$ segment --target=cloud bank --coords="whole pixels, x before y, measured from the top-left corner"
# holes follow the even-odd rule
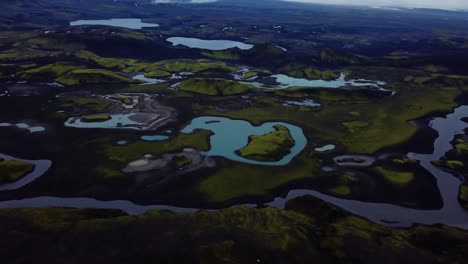
[[[296,2],[311,3],[327,4],[344,5],[356,5],[376,7],[393,7],[416,8],[431,8],[435,9],[458,10],[468,10],[468,0],[283,0],[286,1]]]

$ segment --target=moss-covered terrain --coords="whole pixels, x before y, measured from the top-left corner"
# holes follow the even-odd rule
[[[407,185],[413,181],[415,176],[414,173],[410,172],[406,172],[396,171],[389,170],[379,166],[374,168],[374,171],[383,176],[385,180],[386,180],[391,183],[391,184],[404,186]]]
[[[68,86],[87,85],[110,84],[127,84],[138,83],[138,81],[130,79],[124,76],[110,71],[98,69],[79,69],[68,72],[55,80],[60,83]]]
[[[187,165],[192,163],[192,160],[188,157],[184,155],[175,155],[172,161],[175,168],[181,168]]]
[[[276,131],[260,136],[250,136],[248,145],[243,148],[239,150],[239,154],[243,157],[249,159],[260,161],[278,161],[291,152],[291,149],[294,145],[294,140],[291,135],[288,128],[284,126],[279,125],[274,127]]]
[[[81,118],[81,121],[90,123],[95,122],[102,122],[107,121],[113,118],[110,115],[106,114],[95,114],[93,115],[87,115]]]
[[[33,171],[35,165],[28,163],[15,160],[2,160],[4,161],[0,161],[0,184],[9,183],[14,182],[24,177],[25,176],[29,173]]]
[[[194,78],[184,81],[177,85],[178,88],[184,91],[192,92],[201,94],[206,95],[216,96],[241,94],[253,89],[254,87],[250,85],[232,81],[223,79],[216,78],[212,79],[206,78]]]
[[[453,170],[462,169],[464,168],[464,164],[462,161],[452,160],[439,160],[435,161],[432,161],[432,164],[436,166]]]
[[[436,227],[416,226],[406,229],[393,229],[377,225],[360,218],[348,215],[341,210],[310,197],[304,197],[289,202],[285,211],[270,208],[258,209],[250,209],[242,207],[227,209],[217,212],[202,211],[192,214],[177,214],[161,211],[148,212],[140,216],[131,216],[112,210],[47,208],[41,209],[0,209],[0,233],[5,241],[0,249],[0,258],[8,262],[13,256],[21,255],[22,261],[30,262],[40,257],[42,261],[54,262],[60,254],[61,261],[78,261],[92,263],[102,262],[125,263],[129,260],[140,262],[152,261],[160,263],[259,263],[302,263],[315,262],[335,264],[344,262],[348,259],[352,259],[359,263],[373,263],[377,260],[391,263],[463,263],[466,249],[466,231],[440,226]],[[22,254],[25,246],[32,249],[26,255]],[[382,261],[382,254],[386,256]]]
[[[437,210],[443,206],[436,180],[416,161],[406,158],[405,153],[432,153],[432,144],[437,135],[426,123],[429,118],[448,115],[456,106],[467,103],[468,79],[468,52],[467,26],[461,13],[430,10],[404,10],[404,17],[387,10],[297,5],[280,1],[259,1],[245,9],[246,1],[227,1],[197,5],[152,4],[149,0],[91,1],[8,1],[0,1],[0,103],[1,123],[24,123],[46,127],[45,133],[30,133],[9,127],[0,127],[0,151],[5,154],[52,160],[53,165],[44,176],[18,190],[0,192],[0,201],[40,196],[87,197],[105,201],[126,200],[139,204],[164,204],[198,208],[224,208],[240,204],[265,204],[295,189],[308,189],[339,198],[410,207],[416,210]],[[130,216],[112,210],[32,209],[0,210],[0,263],[51,262],[129,263],[134,262],[174,263],[463,263],[467,260],[466,232],[440,226],[393,229],[375,225],[309,197],[289,202],[286,210],[233,208],[215,212],[202,211],[195,214],[176,214],[168,212],[150,212],[140,216]],[[190,134],[179,133],[192,119],[206,115],[246,120],[255,125],[271,122],[282,122],[301,127],[309,145],[288,164],[283,166],[258,165],[199,155],[210,149],[210,131],[200,130]],[[94,122],[104,121],[119,111],[138,112],[157,102],[177,109],[177,118],[151,133],[136,130],[82,129],[63,126],[67,118],[83,116]],[[249,81],[275,86],[274,74],[285,74],[296,78],[331,80],[339,78],[342,72],[346,79],[385,81],[385,91],[363,87],[348,87],[336,89],[315,89],[298,87],[280,90],[255,88]],[[293,144],[289,133],[278,127],[273,133],[253,138],[238,154],[258,161],[276,161],[287,155]],[[229,39],[256,45],[250,50],[232,49],[212,51],[170,46],[166,37],[189,35],[205,39]],[[132,29],[104,26],[68,26],[71,20],[122,17],[122,14],[162,25],[158,28]],[[454,143],[454,149],[434,164],[467,179],[468,143],[461,135]],[[334,161],[336,156],[353,154],[372,156],[376,161],[370,166],[341,166]],[[156,169],[123,172],[133,161],[168,162]],[[285,101],[313,100],[321,107],[285,106]],[[468,208],[467,182],[460,187],[459,201]],[[131,78],[141,74],[149,78],[163,79],[162,83],[144,83]],[[201,153],[164,160],[165,154],[186,153],[188,148]],[[166,135],[168,140],[149,142],[141,139],[147,135]],[[332,152],[318,152],[313,149],[329,144],[337,146]],[[135,102],[141,93],[148,93],[152,100]],[[27,166],[22,164],[13,177],[25,175]],[[239,81],[233,73],[245,72]]]
[[[460,187],[458,198],[461,204],[464,208],[468,210],[468,185],[466,184],[462,184]]]
[[[112,97],[115,99],[121,102],[126,105],[132,105],[133,101],[131,98],[131,97],[119,95],[119,96]]]

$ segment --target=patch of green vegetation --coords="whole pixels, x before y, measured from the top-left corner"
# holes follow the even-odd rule
[[[254,87],[250,85],[228,80],[216,78],[191,78],[180,83],[177,87],[184,91],[193,92],[202,94],[216,96],[227,95],[231,95],[244,93],[254,88]]]
[[[418,161],[417,160],[405,158],[406,159],[393,159],[392,162],[397,165],[411,165],[418,164]]]
[[[151,64],[145,71],[150,72],[156,70],[161,70],[174,73],[185,72],[190,72],[195,73],[213,71],[220,72],[218,71],[227,72],[233,72],[237,70],[237,68],[230,66],[223,62],[201,59],[199,60],[171,60],[163,61]]]
[[[185,155],[175,155],[172,160],[172,162],[175,168],[181,168],[187,165],[192,163],[192,160],[188,157]]]
[[[80,119],[82,120],[80,121],[92,123],[93,122],[103,122],[111,119],[111,116],[107,114],[95,114],[91,115],[87,115]]]
[[[462,161],[454,160],[436,160],[431,162],[434,166],[455,170],[464,168],[464,164]]]
[[[367,128],[369,125],[369,123],[362,121],[350,121],[348,122],[343,122],[342,125],[347,128],[347,130],[351,133],[357,133],[361,131],[363,129]]]
[[[60,83],[68,86],[87,85],[110,84],[128,84],[139,83],[139,81],[134,80],[127,78],[127,77],[110,71],[98,69],[80,69],[76,70],[73,70],[63,75],[55,80]]]
[[[290,134],[289,129],[284,126],[278,125],[274,127],[276,131],[260,136],[250,136],[248,145],[241,149],[239,151],[240,156],[249,159],[260,161],[278,161],[288,154],[291,153],[291,149],[294,145],[294,140]]]
[[[148,72],[143,75],[147,78],[162,78],[171,76],[171,73],[167,71],[161,70],[154,70],[149,72]]]
[[[310,79],[315,79],[330,80],[334,80],[338,79],[339,76],[330,70],[320,71],[320,70],[309,67],[304,70],[304,72],[306,77]]]
[[[249,79],[254,77],[258,75],[258,72],[256,71],[251,71],[253,70],[246,72],[241,78],[245,80],[245,79]]]
[[[459,141],[455,143],[455,149],[456,155],[464,155],[468,154],[468,143],[462,140],[459,140]]]
[[[208,51],[202,52],[202,55],[209,58],[213,59],[222,60],[239,60],[240,58],[239,54],[238,54],[234,51],[230,49],[229,50],[213,51]]]
[[[14,182],[22,178],[32,171],[33,171],[35,165],[28,163],[15,160],[6,160],[8,161],[3,160],[5,161],[0,161],[0,184],[3,183],[9,183]]]
[[[68,63],[62,63],[60,62],[56,63],[47,65],[37,68],[27,70],[16,74],[22,79],[30,81],[49,81],[57,78],[70,71],[82,68],[82,66],[80,66]]]
[[[410,172],[393,171],[389,170],[386,169],[380,166],[373,168],[373,170],[384,177],[384,179],[391,183],[395,185],[401,186],[405,186],[409,184],[413,181],[415,177],[414,173]]]
[[[111,144],[107,144],[103,146],[102,152],[108,160],[124,164],[139,159],[146,154],[150,154],[155,156],[159,156],[166,153],[181,151],[185,148],[190,148],[203,151],[209,150],[210,146],[209,139],[213,132],[206,130],[201,130],[192,134],[181,134],[169,140],[163,141],[156,141],[152,142],[146,141],[140,141],[122,146]]]
[[[468,210],[468,185],[465,183],[460,186],[458,198],[461,204],[464,208]]]
[[[248,72],[244,73],[242,77],[241,78],[245,80],[258,76],[260,75],[258,74],[268,74],[266,75],[272,74],[272,72],[268,70],[256,69],[254,70],[249,70]]]
[[[132,99],[131,97],[119,95],[119,96],[112,97],[115,99],[121,102],[126,105],[132,105],[133,103]]]
[[[102,112],[108,108],[111,104],[107,101],[102,99],[93,97],[71,96],[65,96],[59,98],[59,106],[63,108],[72,108],[76,107],[83,108],[91,112]]]
[[[76,53],[75,54],[76,57],[87,62],[93,62],[103,67],[110,68],[114,68],[122,70],[125,72],[133,72],[142,71],[149,64],[139,62],[133,59],[129,59],[109,58],[101,57],[93,53],[88,51],[83,50]]]
[[[431,64],[420,67],[422,68],[426,71],[433,73],[436,73],[448,71],[448,68],[444,66],[437,65]]]
[[[345,185],[339,185],[329,190],[331,193],[342,196],[346,196],[350,194],[351,194],[351,190],[349,186]]]
[[[251,195],[255,195],[259,196],[267,194],[271,190],[292,181],[310,179],[316,177],[320,170],[321,166],[317,161],[302,157],[287,166],[258,166],[240,163],[220,168],[217,171],[201,181],[195,189],[206,197],[207,202],[224,202],[233,199]]]

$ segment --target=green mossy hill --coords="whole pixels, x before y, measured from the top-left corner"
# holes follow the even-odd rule
[[[241,78],[245,80],[258,76],[262,74],[264,75],[267,74],[267,75],[271,74],[271,71],[267,70],[262,70],[256,69],[254,70],[250,70],[244,74]]]
[[[90,123],[97,122],[102,122],[107,121],[111,119],[111,116],[107,114],[95,114],[91,115],[87,115],[82,118],[81,117],[81,121]]]
[[[133,102],[131,97],[119,95],[119,96],[112,97],[115,99],[126,105],[132,105]]]
[[[293,264],[306,263],[316,263],[339,264],[351,259],[358,263],[369,264],[379,262],[385,256],[385,263],[439,263],[443,264],[464,263],[468,249],[466,242],[467,231],[441,226],[416,226],[405,229],[394,229],[375,224],[363,219],[349,215],[342,210],[311,197],[301,197],[287,203],[285,211],[272,208],[259,209],[239,207],[213,212],[201,211],[191,214],[178,214],[167,211],[153,211],[137,216],[130,216],[116,210],[50,208],[34,209],[0,209],[0,231],[4,241],[9,241],[8,246],[0,247],[0,262],[9,263],[17,256],[21,256],[21,262],[30,263],[40,258],[42,262],[55,263],[59,255],[61,262],[72,263],[78,259],[82,262],[93,263],[126,263],[130,260],[135,263],[289,263]],[[21,254],[25,247],[29,248],[28,254]],[[62,252],[74,252],[66,255]]]
[[[153,63],[141,61],[133,59],[102,57],[88,51],[80,51],[75,53],[76,58],[87,63],[95,63],[102,67],[121,70],[126,73],[143,71],[146,72],[145,76],[149,78],[156,78],[167,77],[171,75],[171,73],[188,72],[196,73],[207,72],[219,72],[228,73],[236,71],[237,68],[230,66],[223,62],[204,59],[194,60],[187,59],[175,60],[166,60]]]
[[[286,65],[281,67],[278,71],[289,76],[297,78],[317,79],[328,80],[334,80],[339,78],[339,75],[330,70],[323,70],[323,71],[316,68],[308,67],[298,64],[288,64]]]
[[[339,76],[335,73],[330,70],[321,71],[317,69],[311,68],[309,67],[304,70],[304,72],[307,78],[312,79],[332,80],[338,79]]]
[[[406,186],[411,183],[414,179],[415,177],[414,173],[410,172],[405,172],[389,170],[383,167],[378,166],[373,169],[375,172],[383,176],[385,180],[392,184],[399,186]]]
[[[13,160],[4,161],[6,160],[0,162],[0,184],[14,182],[20,179],[25,176],[29,173],[34,170],[34,165],[29,163]]]
[[[284,126],[279,125],[275,127],[275,131],[261,136],[251,136],[249,139],[250,141],[248,145],[240,150],[239,149],[239,154],[243,157],[249,159],[260,161],[278,161],[291,152],[291,149],[294,145],[294,140],[290,134],[290,131]]]
[[[147,72],[144,76],[147,78],[162,78],[171,76],[171,73],[163,70],[153,70],[149,72]]]
[[[231,50],[223,50],[219,51],[208,51],[202,52],[202,55],[208,58],[222,60],[239,60],[241,56],[235,51]]]
[[[237,68],[230,66],[223,62],[214,61],[210,60],[201,59],[199,60],[171,60],[163,61],[151,64],[146,70],[150,72],[154,70],[161,70],[174,73],[183,72],[190,72],[194,73],[215,71],[217,72],[221,71],[222,72],[233,72],[237,70]]]
[[[101,57],[91,52],[87,51],[80,51],[75,53],[76,57],[81,60],[88,63],[90,62],[98,64],[100,66],[107,68],[119,69],[125,72],[140,71],[144,69],[148,64],[138,62],[137,60],[131,59],[111,58]]]
[[[17,76],[22,79],[30,81],[48,81],[53,80],[57,78],[70,71],[82,68],[82,66],[80,66],[68,63],[62,63],[58,63],[50,64],[37,68],[26,70],[27,71],[17,73]]]
[[[254,88],[254,87],[250,85],[228,80],[216,78],[193,78],[182,82],[177,86],[180,90],[191,92],[198,93],[206,95],[219,96],[240,94],[245,93]]]
[[[431,162],[434,166],[455,170],[464,168],[464,164],[462,161],[454,160],[437,160]]]
[[[63,75],[56,79],[56,81],[62,84],[69,86],[90,85],[123,84],[128,84],[139,83],[139,81],[134,80],[127,78],[127,77],[110,71],[98,69],[77,69],[69,72]]]
[[[184,155],[177,155],[173,157],[172,161],[175,168],[181,168],[193,162],[192,161],[192,160],[186,156]]]
[[[460,203],[464,208],[468,210],[468,184],[466,183],[465,183],[461,185],[459,191],[458,199]]]

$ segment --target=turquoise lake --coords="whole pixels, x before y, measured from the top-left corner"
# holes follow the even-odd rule
[[[180,132],[185,133],[191,133],[198,129],[211,130],[214,134],[210,139],[211,149],[203,154],[209,156],[221,156],[231,160],[252,164],[265,165],[286,165],[305,148],[307,144],[307,140],[301,128],[293,125],[281,122],[275,122],[265,123],[260,126],[254,126],[248,122],[243,120],[233,120],[228,118],[207,116],[193,119],[191,123]],[[234,153],[247,145],[251,135],[255,135],[260,136],[275,131],[275,125],[281,125],[287,127],[295,142],[295,146],[291,149],[291,153],[287,155],[280,160],[275,162],[264,162],[247,159],[240,156]]]

